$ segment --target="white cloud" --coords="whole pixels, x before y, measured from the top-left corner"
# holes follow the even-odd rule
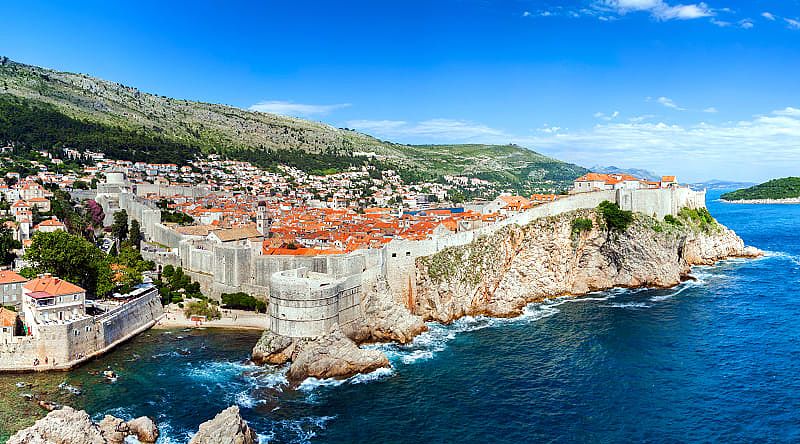
[[[618,14],[623,15],[633,12],[648,12],[655,18],[659,20],[687,20],[713,16],[714,12],[703,2],[685,5],[681,4],[675,5],[671,5],[663,0],[599,0],[597,6],[602,9],[610,9]]]
[[[800,108],[788,107],[739,121],[716,124],[705,122],[683,125],[654,120],[652,115],[637,116],[626,120],[604,121],[582,130],[572,130],[548,123],[526,135],[515,135],[477,123],[448,119],[437,119],[414,123],[398,120],[365,120],[348,122],[348,126],[403,142],[420,143],[439,141],[485,143],[516,143],[564,160],[584,165],[614,165],[620,163],[702,179],[718,177],[745,180],[758,180],[785,175],[796,174],[795,168],[800,162]]]
[[[716,19],[711,19],[710,22],[715,25],[721,27],[728,27],[732,25],[732,23],[727,21],[724,21]]]
[[[528,11],[524,11],[522,14],[523,17],[528,17],[532,14]]]
[[[746,29],[751,29],[754,27],[754,23],[749,19],[743,19],[738,22],[738,24],[741,28]]]
[[[679,106],[671,99],[667,97],[661,97],[657,98],[657,102],[666,107],[676,110],[680,111],[684,111],[686,109]]]
[[[255,111],[292,116],[302,116],[325,115],[335,110],[349,107],[352,105],[347,103],[327,105],[307,104],[303,104],[284,101],[262,101],[249,107],[249,110]]]
[[[788,18],[784,18],[785,22],[786,22],[789,29],[800,30],[800,21],[793,19]]]
[[[503,131],[480,124],[462,120],[448,119],[431,119],[415,123],[410,123],[405,121],[383,120],[353,120],[347,122],[347,126],[381,137],[406,137],[426,138],[450,141],[467,141],[477,138],[500,138],[509,137]]]
[[[764,12],[760,15],[763,17],[771,21],[777,20],[776,19],[776,18],[772,13],[768,12]]]
[[[595,118],[607,121],[610,121],[615,119],[620,115],[619,111],[614,111],[614,112],[608,115],[602,112],[597,112],[593,115]]]
[[[787,116],[800,117],[800,109],[791,107],[788,107],[781,110],[777,110],[772,112],[772,114],[780,116]]]
[[[703,112],[708,113],[718,113],[718,110],[714,107],[708,107],[703,110]]]
[[[515,143],[542,151],[561,159],[586,165],[626,163],[660,171],[667,171],[699,178],[728,177],[738,174],[740,179],[757,180],[791,174],[793,169],[800,163],[800,108],[785,108],[768,114],[741,121],[722,124],[700,123],[685,125],[678,125],[667,122],[612,122],[599,124],[582,131],[563,131],[556,134],[544,134],[533,137],[510,139]]]

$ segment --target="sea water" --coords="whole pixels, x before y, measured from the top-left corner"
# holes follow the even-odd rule
[[[800,205],[735,205],[718,202],[719,192],[710,192],[708,206],[718,220],[735,230],[748,243],[769,252],[759,260],[732,260],[692,270],[696,279],[669,290],[610,290],[575,299],[562,298],[528,306],[517,319],[464,318],[448,326],[433,324],[410,345],[373,345],[388,354],[393,367],[343,381],[309,380],[294,389],[287,384],[285,368],[257,367],[246,363],[249,352],[258,337],[257,332],[200,330],[149,331],[106,356],[68,373],[0,376],[0,440],[43,412],[21,395],[30,394],[83,409],[99,420],[105,413],[127,418],[143,415],[154,417],[163,431],[160,443],[186,442],[198,425],[234,403],[265,443],[314,442],[323,443],[366,442],[416,443],[421,442],[777,442],[800,441],[800,302],[796,293],[800,274]],[[120,375],[115,382],[105,380],[99,372],[110,367]],[[30,381],[33,387],[16,387],[18,381]]]

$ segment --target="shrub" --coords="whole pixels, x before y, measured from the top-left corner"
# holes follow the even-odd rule
[[[678,219],[673,216],[668,214],[664,216],[664,221],[669,224],[677,226],[681,226],[683,224]]]
[[[617,204],[608,201],[604,201],[599,204],[597,208],[603,219],[606,225],[610,231],[625,231],[633,221],[633,215],[631,211],[621,210]]]
[[[218,308],[210,304],[204,300],[189,303],[184,310],[184,314],[188,319],[192,316],[205,316],[209,320],[221,318],[221,313]]]
[[[679,213],[679,217],[689,222],[694,225],[699,226],[701,230],[706,231],[706,232],[716,225],[716,221],[706,208],[692,209],[684,207]]]
[[[571,230],[572,234],[578,234],[586,231],[590,231],[593,227],[593,223],[591,219],[585,218],[577,218],[572,221]]]
[[[224,308],[247,310],[254,311],[262,313],[266,311],[266,303],[254,297],[242,292],[236,292],[238,293],[224,294],[223,293],[221,298]]]

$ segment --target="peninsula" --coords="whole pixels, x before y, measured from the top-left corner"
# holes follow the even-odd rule
[[[724,194],[720,197],[723,201],[731,203],[754,204],[800,204],[800,177],[787,177],[785,178],[776,179],[748,188],[738,190]]]

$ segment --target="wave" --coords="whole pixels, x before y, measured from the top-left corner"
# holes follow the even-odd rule
[[[773,258],[786,260],[793,263],[796,266],[800,267],[800,256],[784,252],[778,251],[764,251],[764,258],[769,259]]]
[[[649,308],[652,306],[642,302],[628,302],[626,303],[613,303],[606,305],[606,306],[614,308]]]
[[[310,443],[319,431],[324,430],[329,422],[336,418],[333,416],[313,416],[289,420],[284,420],[278,421],[272,424],[272,429],[265,433],[258,434],[259,444],[266,444],[278,439],[281,442],[299,443],[300,444]]]

